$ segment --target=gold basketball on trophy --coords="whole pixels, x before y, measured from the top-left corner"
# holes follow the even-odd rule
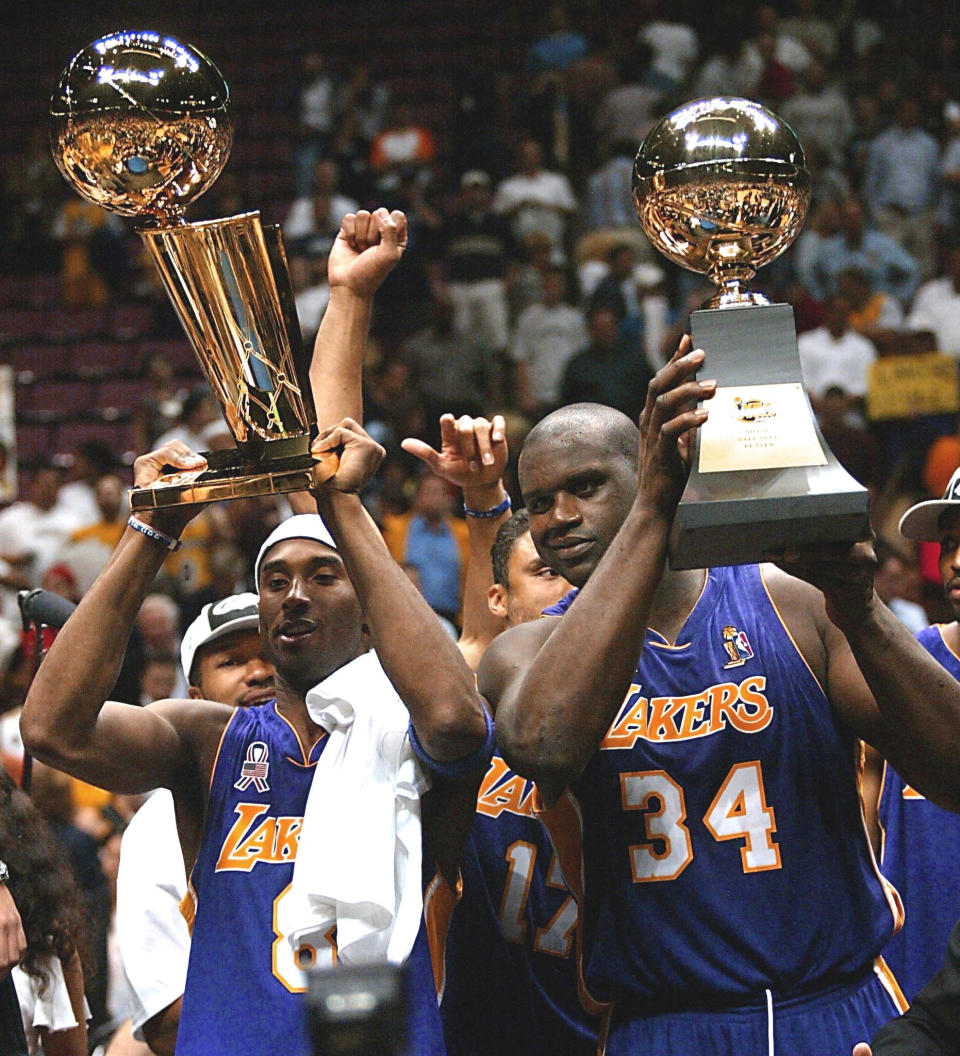
[[[194,224],[183,221],[183,209],[211,186],[227,163],[233,136],[227,84],[214,64],[195,48],[153,31],[124,31],[101,37],[76,55],[63,72],[51,102],[53,156],[66,179],[86,199],[113,212],[137,218],[139,230],[232,433],[236,449],[207,453],[207,470],[169,474],[148,487],[131,491],[131,507],[139,509],[299,490],[317,485],[337,470],[334,458],[316,462],[308,452],[315,420],[303,347],[279,226],[262,226],[258,211]]]
[[[187,205],[211,186],[225,166],[232,146],[233,128],[228,108],[229,90],[219,70],[200,52],[160,33],[145,32],[118,32],[98,40],[77,54],[64,70],[51,101],[51,136],[54,159],[64,176],[80,195],[112,212],[173,223]]]
[[[680,266],[706,275],[720,288],[711,305],[768,303],[763,296],[743,289],[758,268],[772,261],[791,245],[800,232],[810,204],[811,183],[801,145],[792,129],[774,112],[751,100],[719,97],[692,101],[673,111],[654,126],[639,149],[634,167],[633,196],[640,223],[654,247]]]

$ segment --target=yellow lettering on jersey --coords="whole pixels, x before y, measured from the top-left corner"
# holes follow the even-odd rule
[[[754,676],[740,683],[739,694],[742,706],[731,714],[731,722],[740,732],[755,733],[766,728],[772,720],[773,710],[763,693],[767,679],[763,676]]]
[[[730,726],[742,732],[756,733],[766,728],[773,719],[773,709],[765,695],[766,677],[753,676],[740,683],[722,683],[714,685],[697,695],[647,698],[641,695],[641,687],[635,684],[631,686],[617,717],[611,725],[600,745],[601,749],[630,749],[641,739],[653,742],[666,742],[693,739],[717,733]]]
[[[476,808],[479,813],[495,818],[505,811],[522,816],[533,816],[533,784],[512,773],[503,759],[494,756],[479,789]]]
[[[646,719],[648,700],[640,694],[640,685],[632,684],[627,693],[621,713],[611,726],[600,745],[601,748],[632,748],[638,739],[646,736],[647,723]]]
[[[295,859],[303,817],[268,817],[258,820],[269,810],[268,805],[252,803],[238,803],[235,808],[237,819],[226,836],[219,855],[215,871],[251,871],[258,862],[284,864]]]

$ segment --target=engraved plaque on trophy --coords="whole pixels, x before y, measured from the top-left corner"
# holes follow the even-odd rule
[[[122,31],[102,37],[78,53],[65,68],[51,101],[51,140],[54,157],[64,177],[83,198],[121,215],[133,217],[234,438],[235,448],[206,454],[209,467],[200,471],[170,473],[148,487],[130,492],[133,510],[306,489],[322,482],[336,471],[335,460],[317,462],[309,450],[315,419],[304,352],[279,227],[262,226],[258,212],[191,224],[183,219],[184,208],[212,185],[225,165],[233,142],[228,89],[220,72],[199,50],[152,31]]]
[[[821,435],[804,387],[792,309],[745,287],[758,268],[782,254],[800,232],[810,202],[810,180],[801,146],[792,130],[770,110],[750,100],[723,97],[691,101],[657,123],[640,146],[634,168],[633,195],[641,225],[654,247],[675,263],[709,277],[719,288],[704,308],[691,314],[691,338],[706,354],[705,374],[717,380],[717,396],[707,404],[710,417],[699,431],[689,478],[676,515],[670,541],[670,566],[680,569],[755,562],[767,551],[801,544],[857,540],[868,530],[868,492],[839,465]]]

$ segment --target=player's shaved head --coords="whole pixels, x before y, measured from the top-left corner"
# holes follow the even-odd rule
[[[635,423],[626,415],[612,407],[594,403],[577,403],[562,407],[548,415],[533,427],[524,442],[518,465],[522,487],[523,463],[535,457],[539,458],[553,450],[585,442],[622,457],[635,467],[638,459],[639,445],[639,432]]]

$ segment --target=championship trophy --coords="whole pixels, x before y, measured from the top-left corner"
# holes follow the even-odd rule
[[[218,69],[199,50],[153,31],[132,31],[102,37],[76,55],[63,72],[51,102],[51,142],[56,163],[67,180],[83,198],[116,213],[137,218],[137,226],[232,433],[235,448],[205,454],[209,465],[202,471],[172,472],[130,494],[132,510],[301,490],[319,485],[336,471],[336,460],[315,461],[309,451],[315,416],[308,380],[309,361],[305,356],[279,227],[262,226],[259,211],[195,224],[184,222],[184,208],[213,184],[226,163],[233,142],[228,89]]]
[[[634,202],[642,227],[655,248],[680,266],[706,275],[719,288],[703,309],[691,313],[692,344],[706,352],[705,372],[717,380],[716,396],[706,404],[710,416],[698,432],[690,475],[676,515],[670,541],[670,566],[680,569],[755,562],[766,552],[798,544],[855,541],[868,530],[868,493],[839,464],[822,438],[804,387],[791,305],[770,303],[763,295],[745,288],[759,267],[778,257],[800,233],[810,200],[810,180],[801,146],[790,127],[761,104],[735,97],[695,100],[672,112],[653,127],[638,150],[633,177]]]

